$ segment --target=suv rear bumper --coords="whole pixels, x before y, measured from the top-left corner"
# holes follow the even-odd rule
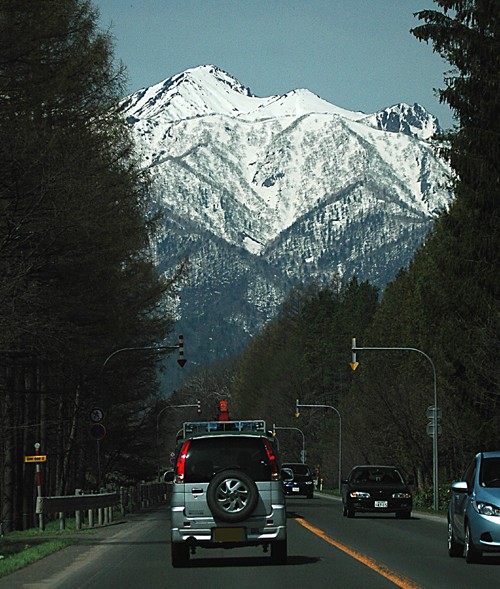
[[[275,506],[272,515],[249,518],[240,523],[228,523],[216,520],[211,517],[199,517],[193,518],[185,517],[182,509],[172,508],[171,515],[172,519],[171,534],[172,543],[187,542],[193,545],[208,547],[233,547],[265,544],[276,541],[286,540],[287,535],[286,528],[286,510],[284,506]],[[243,528],[245,532],[245,540],[241,542],[213,542],[214,532],[218,528]]]

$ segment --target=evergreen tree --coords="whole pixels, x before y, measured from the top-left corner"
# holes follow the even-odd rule
[[[113,65],[113,46],[109,34],[97,31],[97,12],[88,0],[0,0],[0,351],[1,385],[6,391],[0,400],[3,442],[2,510],[9,518],[22,508],[12,497],[11,480],[19,475],[6,470],[32,450],[34,440],[42,442],[42,451],[51,452],[52,492],[72,492],[76,480],[84,488],[89,475],[96,476],[95,444],[89,438],[88,412],[95,403],[103,406],[107,416],[108,435],[101,445],[103,469],[110,468],[131,435],[141,431],[142,414],[157,396],[155,365],[159,353],[128,354],[126,361],[118,357],[102,372],[103,361],[118,348],[151,346],[164,340],[172,320],[161,311],[169,282],[157,275],[149,246],[155,225],[147,217],[148,183],[134,157],[132,140],[118,109],[125,85],[124,69]],[[15,352],[24,361],[13,366],[7,353]],[[26,391],[26,375],[33,373],[32,390]]]
[[[449,395],[481,417],[483,424],[476,438],[471,441],[469,451],[499,445],[500,372],[496,358],[500,331],[500,216],[499,183],[500,123],[498,115],[500,104],[500,43],[498,38],[500,25],[500,4],[492,0],[436,0],[443,11],[421,11],[417,16],[426,23],[412,31],[416,37],[433,43],[434,47],[454,68],[446,80],[446,88],[440,92],[441,100],[449,104],[454,111],[459,125],[447,138],[449,145],[446,153],[454,172],[455,203],[439,219],[422,252],[416,256],[415,269],[419,274],[428,324],[436,326],[435,355],[441,358],[446,380],[444,394]]]

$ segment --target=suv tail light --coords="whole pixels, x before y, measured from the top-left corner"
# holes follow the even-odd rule
[[[265,448],[269,461],[271,469],[271,480],[279,480],[279,471],[276,456],[274,452],[273,447],[270,441],[264,438],[264,444]]]
[[[176,468],[176,475],[175,482],[180,483],[184,482],[185,469],[185,465],[187,454],[191,440],[186,440],[183,444],[177,459]]]

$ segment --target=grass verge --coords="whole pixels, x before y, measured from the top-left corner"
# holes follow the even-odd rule
[[[61,530],[58,520],[47,522],[45,530],[41,531],[37,528],[32,528],[22,531],[14,531],[5,536],[0,538],[0,578],[24,567],[66,547],[78,541],[74,534],[83,535],[95,533],[95,529],[75,530],[75,518],[66,518],[66,529]],[[67,537],[70,533],[73,537]]]
[[[28,536],[25,540],[15,539],[12,540],[4,538],[0,539],[0,578],[43,558],[75,542],[75,539],[67,538],[53,538],[43,541],[30,539]]]

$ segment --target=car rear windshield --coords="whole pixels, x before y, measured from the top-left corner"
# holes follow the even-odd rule
[[[194,483],[209,482],[214,474],[222,470],[235,468],[243,470],[255,481],[270,481],[272,469],[262,439],[258,437],[231,436],[205,438],[193,439],[189,447],[185,465],[185,483]]]
[[[299,475],[303,476],[310,475],[310,470],[308,466],[307,465],[299,464],[285,464],[284,463],[283,468],[290,468],[293,472],[295,475]]]
[[[353,472],[351,476],[351,482],[358,483],[383,484],[404,484],[402,477],[397,469],[389,468],[363,468]]]
[[[484,487],[500,487],[500,457],[492,457],[490,458],[483,458],[479,477],[480,485]]]

